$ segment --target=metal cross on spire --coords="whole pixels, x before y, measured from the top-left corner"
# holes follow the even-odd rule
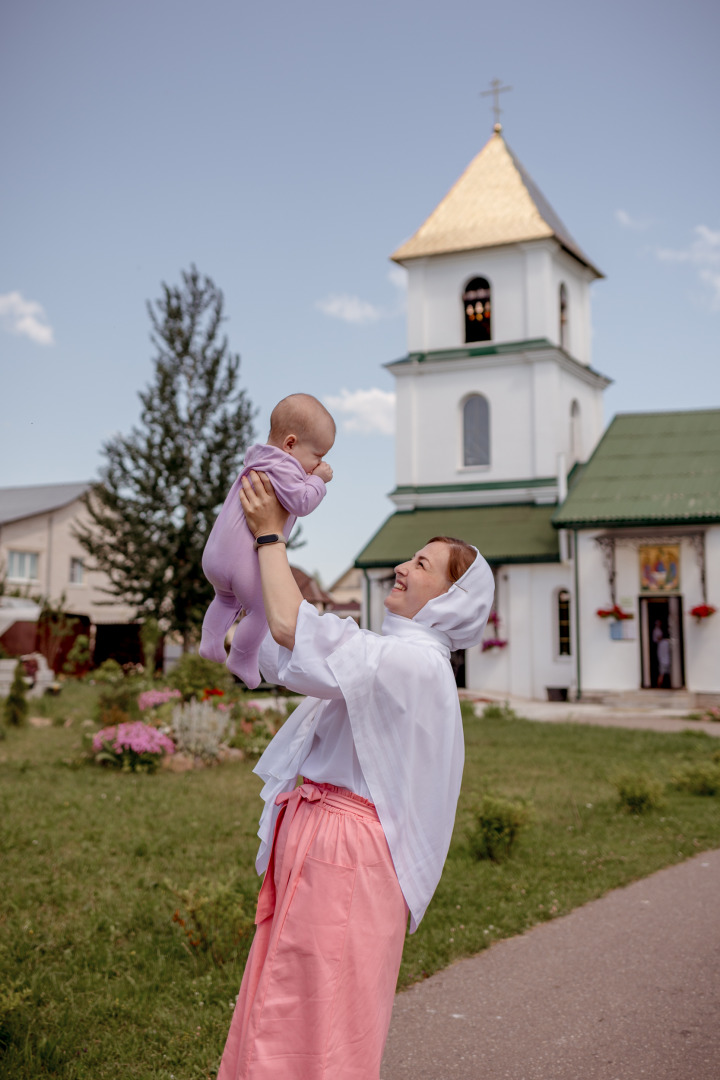
[[[495,130],[500,132],[501,128],[500,121],[501,110],[499,102],[499,97],[500,93],[512,90],[512,86],[502,86],[502,79],[494,78],[490,83],[491,89],[480,93],[480,96],[493,96],[493,108],[495,120]]]

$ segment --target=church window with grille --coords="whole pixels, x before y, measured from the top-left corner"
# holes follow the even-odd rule
[[[462,296],[465,324],[465,343],[491,340],[491,290],[488,280],[482,277],[477,277],[470,280],[465,287]]]
[[[463,463],[464,467],[485,466],[490,464],[490,426],[489,405],[487,399],[482,394],[472,394],[465,402],[463,406]]]
[[[568,301],[566,285],[563,282],[559,289],[559,339],[560,347],[566,350],[568,349]]]
[[[558,656],[571,656],[570,606],[570,593],[565,589],[560,589],[557,593],[557,630]]]

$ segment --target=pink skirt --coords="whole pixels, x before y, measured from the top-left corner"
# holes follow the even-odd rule
[[[378,816],[372,803],[342,788],[309,781],[277,800],[283,805],[276,827],[272,855],[258,899],[257,925],[217,1079],[231,1080],[377,1080],[389,1026],[408,913]]]

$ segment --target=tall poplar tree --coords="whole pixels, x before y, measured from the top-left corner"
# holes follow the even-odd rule
[[[157,351],[153,382],[139,395],[142,406],[140,422],[127,436],[117,435],[104,444],[105,465],[84,499],[91,521],[76,533],[95,566],[109,576],[108,594],[135,607],[138,619],[156,618],[162,627],[181,633],[185,649],[194,641],[213,591],[202,574],[201,555],[218,510],[239,471],[246,448],[254,436],[252,422],[254,412],[244,390],[238,388],[239,354],[233,354],[222,331],[224,297],[213,281],[191,266],[179,286],[162,285],[162,297],[147,306],[152,326],[151,340]]]

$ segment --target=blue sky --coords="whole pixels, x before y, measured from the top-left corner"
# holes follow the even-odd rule
[[[129,429],[138,417],[137,392],[152,378],[152,352],[145,304],[193,262],[225,291],[230,346],[242,354],[241,381],[258,410],[257,433],[264,440],[270,408],[280,396],[298,389],[333,398],[341,430],[330,459],[337,473],[324,503],[305,523],[306,544],[295,560],[328,583],[343,570],[392,509],[385,495],[394,485],[394,448],[387,429],[392,379],[381,366],[406,352],[402,279],[387,256],[419,226],[492,133],[492,109],[480,94],[497,75],[514,88],[501,98],[505,139],[605,278],[593,287],[593,365],[616,381],[606,394],[606,418],[619,411],[720,406],[720,142],[718,138],[720,8],[709,0],[678,5],[660,0],[594,5],[571,2],[387,2],[243,5],[217,0],[127,0],[121,5],[94,0],[11,0],[0,15],[0,87],[5,105],[0,244],[0,486],[81,480],[96,475],[103,439]]]

